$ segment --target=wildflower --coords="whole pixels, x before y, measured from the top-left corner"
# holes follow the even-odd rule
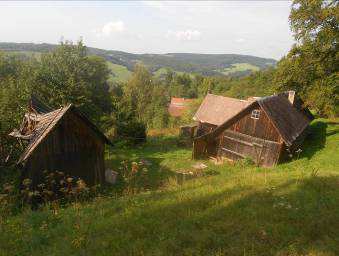
[[[3,185],[3,191],[6,193],[10,193],[14,190],[14,186],[7,183]]]
[[[64,173],[62,172],[57,172],[59,176],[64,176]]]
[[[5,200],[7,196],[7,194],[0,194],[0,202],[5,201]]]
[[[43,190],[43,192],[42,192],[44,195],[51,196],[54,194],[52,191],[48,190]]]
[[[31,184],[31,180],[27,178],[28,179],[24,179],[22,183],[23,185],[27,187]]]
[[[86,183],[81,179],[80,178],[77,182],[78,189],[85,189],[86,187]]]
[[[136,162],[132,162],[132,166],[131,169],[132,173],[136,173],[138,170],[138,164]]]
[[[45,184],[41,183],[40,185],[39,183],[37,187],[43,189],[45,186]]]
[[[43,220],[42,224],[39,229],[42,230],[47,230],[48,226],[48,224],[44,221]]]
[[[63,193],[66,193],[67,191],[67,189],[65,188],[60,188],[59,191]]]
[[[40,194],[40,192],[36,190],[33,192],[34,197],[35,196],[39,196]]]

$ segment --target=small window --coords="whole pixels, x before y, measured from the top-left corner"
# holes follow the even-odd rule
[[[254,110],[253,110],[251,114],[251,118],[255,119],[259,119],[260,115],[260,110],[256,110],[258,109]]]

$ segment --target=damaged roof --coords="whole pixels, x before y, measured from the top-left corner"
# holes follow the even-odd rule
[[[25,114],[25,116],[23,124],[19,130],[15,130],[8,135],[15,137],[28,140],[28,144],[26,148],[18,160],[18,164],[27,160],[34,151],[36,147],[40,144],[57,125],[59,122],[68,111],[72,111],[77,115],[93,130],[94,130],[99,137],[108,144],[112,144],[104,134],[90,121],[79,111],[78,111],[74,105],[70,104],[60,108],[46,113],[39,111],[30,112]]]

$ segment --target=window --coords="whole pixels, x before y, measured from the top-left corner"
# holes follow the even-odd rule
[[[256,110],[253,110],[251,114],[251,118],[255,119],[259,119],[260,115],[260,110],[254,109]]]

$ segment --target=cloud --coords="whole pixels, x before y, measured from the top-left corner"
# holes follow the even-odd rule
[[[200,39],[201,37],[201,32],[197,30],[191,30],[175,31],[171,31],[171,30],[167,32],[166,37],[167,38],[174,38],[180,41],[195,41]]]
[[[239,38],[235,40],[235,42],[240,43],[246,42],[245,41],[245,39],[243,38]]]
[[[120,21],[109,22],[107,23],[100,29],[95,30],[95,32],[97,35],[98,36],[108,37],[115,33],[120,33],[125,31],[125,26],[123,21],[119,20]]]
[[[162,10],[165,10],[166,6],[167,8],[167,3],[164,1],[142,1],[143,4],[150,7]]]

